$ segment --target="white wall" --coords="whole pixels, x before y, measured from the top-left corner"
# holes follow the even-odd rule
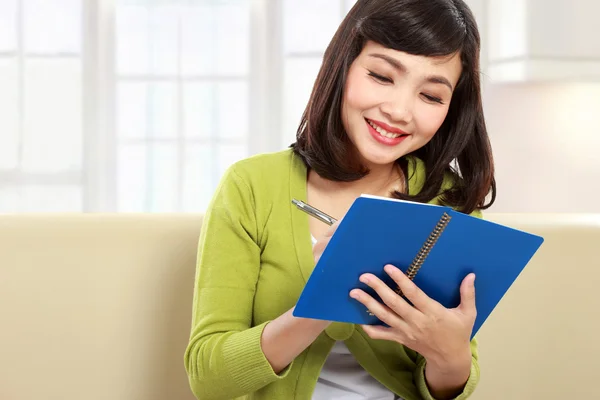
[[[558,83],[548,84],[491,85],[487,88],[485,107],[488,126],[496,161],[498,188],[498,198],[494,211],[525,212],[600,212],[600,83]]]
[[[478,21],[482,37],[482,57],[484,100],[484,108],[495,157],[498,189],[496,204],[489,210],[496,212],[600,212],[600,153],[600,82],[587,79],[575,79],[570,82],[558,80],[542,83],[498,83],[485,74],[489,71],[490,40],[498,35],[490,30],[503,24],[489,24],[495,16],[490,4],[497,0],[467,0]],[[564,19],[562,29],[572,33],[582,31],[577,22],[586,16],[578,18]],[[599,4],[587,0],[576,0],[579,9],[591,9]],[[549,39],[533,32],[533,41],[537,43]],[[590,47],[597,40],[589,38]],[[513,45],[518,46],[520,42],[515,38]],[[586,46],[585,42],[576,44],[580,47]],[[552,47],[550,42],[546,47]]]

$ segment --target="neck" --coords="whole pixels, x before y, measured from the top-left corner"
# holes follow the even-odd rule
[[[382,196],[388,196],[392,190],[404,190],[403,179],[403,174],[400,168],[396,164],[378,165],[368,167],[370,170],[369,174],[359,180],[351,182],[338,182],[330,181],[320,177],[311,169],[310,174],[314,176],[317,186],[326,187],[330,190],[341,191],[352,194],[357,197],[361,194],[368,194]]]

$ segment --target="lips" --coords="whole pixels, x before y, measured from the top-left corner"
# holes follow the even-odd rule
[[[370,120],[365,118],[366,123],[370,134],[372,135],[374,139],[380,143],[391,146],[394,146],[402,142],[405,138],[409,136],[408,134],[398,129],[377,121]]]
[[[367,123],[374,129],[383,136],[389,138],[396,138],[406,134],[406,133],[396,128],[392,128],[384,124],[379,122],[377,123],[371,120],[366,119]]]

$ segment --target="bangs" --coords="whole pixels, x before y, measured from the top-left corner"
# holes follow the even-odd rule
[[[441,0],[427,0],[428,5],[422,6],[423,0],[394,1],[383,10],[372,10],[373,13],[358,21],[356,28],[357,35],[363,42],[370,40],[389,48],[411,54],[431,57],[446,56],[457,53],[463,49],[467,36],[466,24],[463,17],[452,2]],[[420,7],[415,3],[421,3]]]

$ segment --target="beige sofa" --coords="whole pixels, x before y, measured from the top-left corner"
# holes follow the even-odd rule
[[[192,400],[183,365],[183,353],[188,337],[197,240],[201,222],[200,215],[52,215],[0,216],[0,400]],[[489,214],[487,218],[546,236],[546,243],[481,330],[480,339],[482,378],[474,399],[600,399],[600,342],[597,338],[600,318],[598,288],[600,284],[600,216],[570,215],[507,215]]]

